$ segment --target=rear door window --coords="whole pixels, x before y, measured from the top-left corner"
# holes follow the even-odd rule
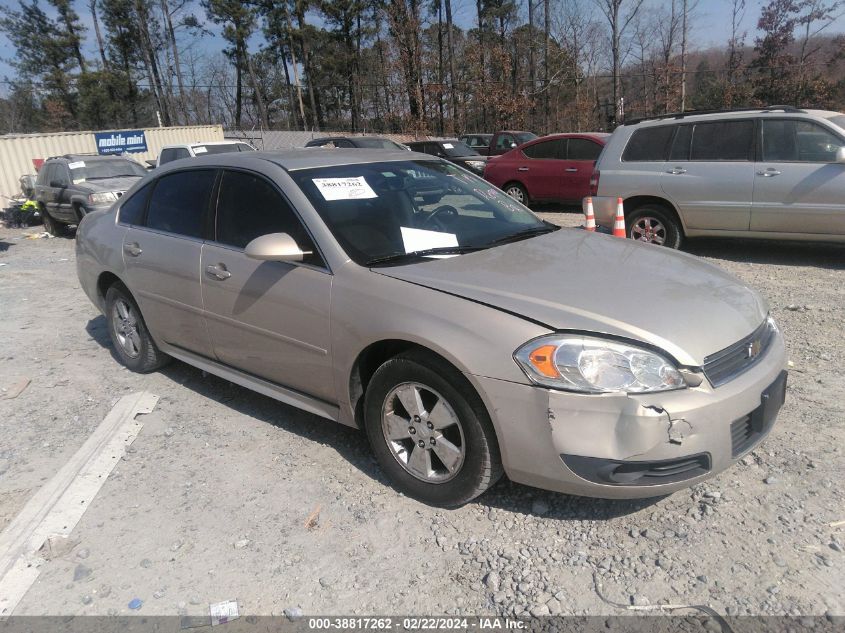
[[[529,158],[534,159],[565,159],[566,155],[566,139],[553,139],[555,140],[542,141],[523,148],[521,151]]]
[[[255,238],[272,233],[286,233],[294,239],[301,250],[311,252],[303,261],[316,265],[323,265],[310,236],[301,221],[287,201],[270,182],[255,174],[236,171],[224,171],[219,190],[216,219],[216,241],[222,244],[242,249]],[[249,200],[249,204],[244,204],[244,200]]]
[[[208,217],[209,198],[215,181],[216,171],[208,169],[180,171],[163,176],[157,181],[150,200],[146,225],[149,228],[194,238],[203,238]],[[242,198],[241,205],[253,204],[250,198]]]
[[[129,197],[128,199],[121,204],[119,214],[119,222],[126,224],[139,226],[143,225],[144,214],[151,189],[151,184],[147,184]]]
[[[568,160],[583,161],[596,161],[603,147],[595,142],[587,139],[575,138],[570,138],[568,142],[567,156]]]
[[[690,151],[690,160],[697,161],[749,161],[753,159],[754,120],[749,119],[738,121],[724,121],[701,123],[696,123],[694,126]]]
[[[674,125],[639,128],[635,131],[628,142],[622,156],[622,161],[635,162],[663,162],[667,159],[670,145],[675,129]]]

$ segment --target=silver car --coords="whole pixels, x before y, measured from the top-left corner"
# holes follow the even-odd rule
[[[772,427],[785,395],[785,344],[760,295],[730,275],[687,254],[550,225],[485,181],[452,164],[424,154],[362,150],[221,154],[166,166],[142,179],[112,210],[88,214],[77,233],[77,270],[83,289],[105,315],[117,357],[132,370],[149,373],[172,357],[322,417],[365,430],[378,462],[398,489],[430,504],[455,507],[481,494],[504,473],[516,482],[577,495],[617,498],[663,495],[721,472],[759,443]],[[641,290],[643,277],[650,279],[647,301]]]
[[[623,199],[628,237],[676,248],[686,236],[736,237],[845,242],[845,113],[780,107],[765,109],[728,111],[708,114],[689,113],[656,117],[619,127],[610,138],[599,159],[591,181],[596,223],[609,229],[613,224],[619,196]]]

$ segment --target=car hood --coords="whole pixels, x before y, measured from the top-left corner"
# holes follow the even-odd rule
[[[701,366],[706,356],[727,347],[754,331],[767,316],[768,306],[756,291],[721,269],[695,257],[665,248],[588,232],[565,229],[533,238],[455,257],[425,261],[409,265],[372,269],[377,273],[472,300],[536,321],[554,330],[571,330],[602,333],[642,341],[663,349],[682,365]]]
[[[451,156],[448,158],[455,160],[460,160],[465,161],[472,160],[483,161],[487,161],[489,157],[481,155],[467,155],[465,156]]]
[[[126,191],[136,183],[142,176],[122,176],[120,177],[99,179],[82,182],[80,186],[92,192],[115,191]]]

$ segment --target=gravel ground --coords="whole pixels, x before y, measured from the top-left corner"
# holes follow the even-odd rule
[[[46,563],[39,578],[18,607],[16,614],[203,614],[213,602],[237,598],[243,614],[397,614],[622,614],[620,604],[653,605],[662,603],[708,605],[724,614],[845,615],[843,560],[845,505],[842,491],[845,384],[842,327],[845,308],[845,247],[705,240],[690,244],[687,250],[720,265],[763,291],[786,335],[793,364],[786,403],[771,437],[737,466],[700,486],[664,498],[632,502],[593,500],[554,494],[502,481],[480,499],[452,512],[433,509],[399,495],[384,482],[361,433],[327,422],[178,363],[145,377],[123,370],[112,357],[103,319],[77,286],[72,238],[24,239],[37,230],[0,229],[0,437],[0,530],[83,443],[120,396],[143,388],[161,396],[159,404],[74,531],[70,550]],[[580,225],[580,214],[544,214],[567,227]],[[22,377],[32,381],[16,398],[7,398]],[[127,609],[134,597],[143,601],[137,612]]]

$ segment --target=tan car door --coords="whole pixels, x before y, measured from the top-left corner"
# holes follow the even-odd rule
[[[215,355],[223,363],[274,383],[332,402],[336,399],[330,352],[330,308],[332,276],[325,266],[305,228],[292,208],[274,184],[253,172],[228,170],[223,173],[218,196],[216,220],[216,241],[203,246],[201,267],[203,300]],[[313,252],[301,263],[258,261],[246,256],[243,249],[254,238],[271,233],[289,233],[303,250]]]
[[[180,171],[167,174],[156,181],[152,190],[145,217],[129,227],[122,244],[126,283],[138,303],[145,322],[156,340],[208,357],[213,355],[203,315],[199,267],[204,234],[208,225],[209,203],[217,172],[213,169]]]
[[[751,231],[792,233],[845,235],[845,165],[836,162],[837,151],[845,142],[834,132],[814,122],[803,120],[766,118],[761,121],[761,160],[756,167],[751,223]]]

